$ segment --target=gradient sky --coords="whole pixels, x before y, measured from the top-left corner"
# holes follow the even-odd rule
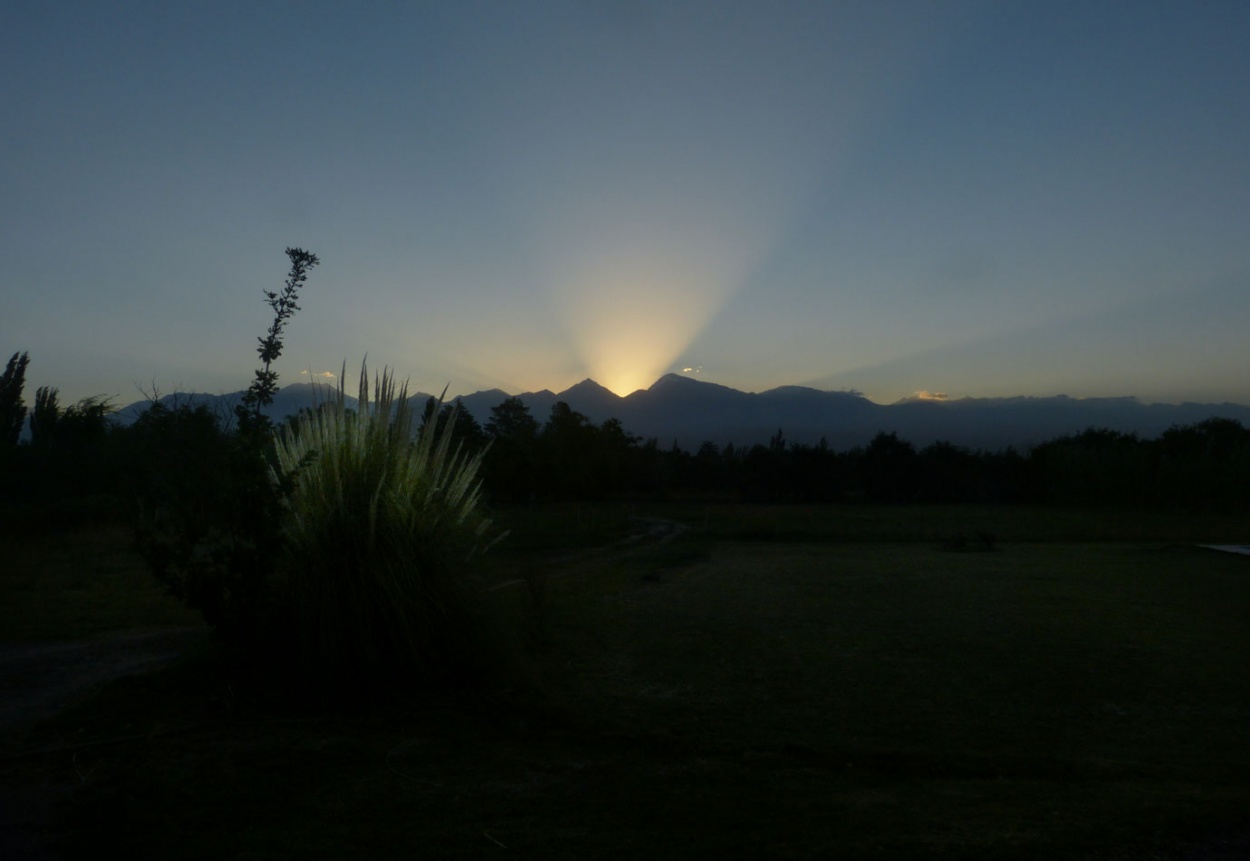
[[[246,387],[256,363],[255,342],[271,321],[261,291],[282,288],[288,245],[319,254],[278,366],[283,385],[358,364],[389,365],[421,391],[560,390],[588,376],[625,394],[673,370],[752,392],[787,383],[856,390],[884,403],[924,390],[956,396],[1055,395],[1250,402],[1250,4],[1237,2],[606,2],[6,2],[0,9],[0,353],[28,350],[27,403],[37,385],[59,386],[63,402],[98,393],[129,403],[144,389],[226,392]]]

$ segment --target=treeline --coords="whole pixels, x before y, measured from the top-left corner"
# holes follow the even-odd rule
[[[10,512],[15,509],[45,510],[54,506],[64,517],[73,518],[73,511],[115,505],[122,488],[121,479],[124,473],[119,462],[119,447],[125,443],[108,418],[112,407],[106,399],[89,398],[70,405],[61,405],[57,388],[41,387],[35,391],[33,408],[27,409],[22,397],[28,354],[22,353],[11,356],[0,379],[0,500]],[[22,442],[23,428],[28,428],[27,439]]]
[[[1100,428],[1051,440],[1023,453],[1011,448],[994,452],[976,451],[940,441],[919,449],[892,433],[879,433],[868,445],[837,452],[824,445],[814,446],[787,444],[780,432],[768,446],[757,445],[745,450],[705,443],[695,454],[680,457],[691,487],[755,502],[998,503],[1029,503],[1079,505],[1105,505],[1194,510],[1238,510],[1250,508],[1250,431],[1232,419],[1214,418],[1195,424],[1175,427],[1152,440]]]
[[[541,423],[517,397],[496,406],[484,426],[451,404],[428,403],[421,426],[454,421],[456,438],[470,450],[485,449],[482,476],[486,498],[497,506],[568,500],[655,500],[693,498],[766,503],[1036,503],[1235,511],[1250,508],[1250,432],[1235,420],[1219,418],[1172,428],[1153,440],[1100,428],[1061,437],[1028,450],[974,451],[942,441],[920,448],[892,433],[881,432],[866,445],[845,450],[788,442],[780,429],[767,445],[739,446],[705,442],[694,452],[631,435],[616,419],[597,424],[560,402]],[[55,389],[39,389],[29,418],[30,438],[18,444],[26,413],[17,388],[26,357],[13,356],[0,387],[0,498],[8,509],[52,511],[63,521],[136,512],[159,486],[211,505],[239,495],[239,487],[225,487],[221,464],[238,432],[237,415],[215,415],[206,408],[152,406],[136,423],[124,428],[109,421],[109,404],[97,398],[62,407]]]
[[[497,500],[696,497],[767,503],[1033,503],[1227,510],[1250,508],[1250,431],[1233,419],[1217,418],[1171,428],[1154,440],[1100,428],[1060,437],[1023,452],[1010,448],[993,452],[971,450],[942,441],[920,448],[892,433],[879,432],[867,445],[837,452],[825,443],[810,445],[788,442],[780,428],[767,445],[737,446],[706,441],[694,452],[629,435],[615,419],[597,426],[562,403],[555,406],[548,422],[540,427],[516,398],[492,410],[492,419],[472,437],[480,444],[488,443],[485,475],[488,489]]]
[[[1236,510],[1250,507],[1250,431],[1233,419],[1217,418],[1171,428],[1154,440],[1105,429],[1091,429],[1052,440],[1023,453],[1012,448],[994,452],[976,451],[939,441],[919,449],[894,433],[879,432],[867,445],[837,452],[823,442],[815,446],[788,442],[780,428],[767,445],[737,446],[706,441],[693,452],[632,436],[614,418],[598,426],[563,402],[555,405],[545,424],[540,424],[518,398],[510,398],[494,408],[484,428],[466,412],[457,413],[459,437],[474,446],[487,446],[483,481],[492,499],[507,503],[541,500],[700,497],[734,501],[791,503],[1008,503],[1101,504],[1188,509]]]

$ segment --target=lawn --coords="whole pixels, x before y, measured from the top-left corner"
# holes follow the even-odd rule
[[[502,513],[498,521],[514,535],[497,545],[487,573],[499,583],[542,576],[541,689],[410,696],[388,706],[308,710],[236,685],[207,654],[172,670],[111,684],[85,704],[36,730],[4,764],[5,785],[62,799],[41,828],[63,858],[94,857],[105,844],[136,858],[422,857],[650,858],[729,857],[1180,859],[1250,833],[1250,630],[1250,559],[1196,549],[1193,541],[1236,541],[1237,520],[1009,509],[784,508],[581,506]],[[668,542],[614,542],[630,514],[676,519],[690,528]],[[953,534],[993,533],[992,551],[950,552]]]
[[[135,550],[131,531],[121,526],[106,526],[63,532],[34,531],[25,535],[12,534],[0,535],[0,646],[7,643],[86,638],[135,627],[164,627],[202,624],[199,616],[168,596],[147,570]]]

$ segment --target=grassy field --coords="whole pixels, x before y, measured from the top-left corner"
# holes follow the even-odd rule
[[[86,638],[135,627],[200,625],[200,617],[166,595],[135,553],[130,531],[122,527],[104,527],[59,533],[36,533],[23,536],[8,535],[0,538],[0,643]]]
[[[673,858],[707,857],[1212,859],[1250,833],[1250,559],[1197,549],[1192,544],[1244,541],[1243,520],[1027,509],[675,506],[573,506],[500,513],[498,526],[512,533],[495,548],[485,574],[499,584],[500,601],[523,591],[543,598],[537,652],[540,689],[411,696],[384,708],[300,709],[232,683],[209,653],[166,672],[111,684],[84,705],[41,727],[4,761],[5,786],[62,799],[42,828],[63,857],[94,857],[105,844],[136,858],[394,857]],[[76,587],[100,594],[98,624],[145,625],[178,610],[156,600],[118,555],[91,544],[93,559],[114,559],[84,575],[25,582],[27,607],[54,605]],[[632,516],[666,518],[689,527],[671,540],[623,542]],[[83,631],[78,610],[28,622],[31,637]]]

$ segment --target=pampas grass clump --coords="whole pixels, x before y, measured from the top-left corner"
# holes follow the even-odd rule
[[[400,387],[385,369],[370,389],[367,369],[362,362],[357,411],[347,409],[342,379],[332,398],[279,432],[276,442],[280,476],[291,488],[284,524],[285,551],[280,568],[280,590],[291,619],[298,666],[315,681],[375,686],[401,678],[432,683],[455,683],[504,670],[512,658],[505,627],[468,576],[471,559],[482,547],[488,522],[479,511],[481,453],[467,454],[453,439],[454,421],[432,422],[415,435],[406,384]]]

